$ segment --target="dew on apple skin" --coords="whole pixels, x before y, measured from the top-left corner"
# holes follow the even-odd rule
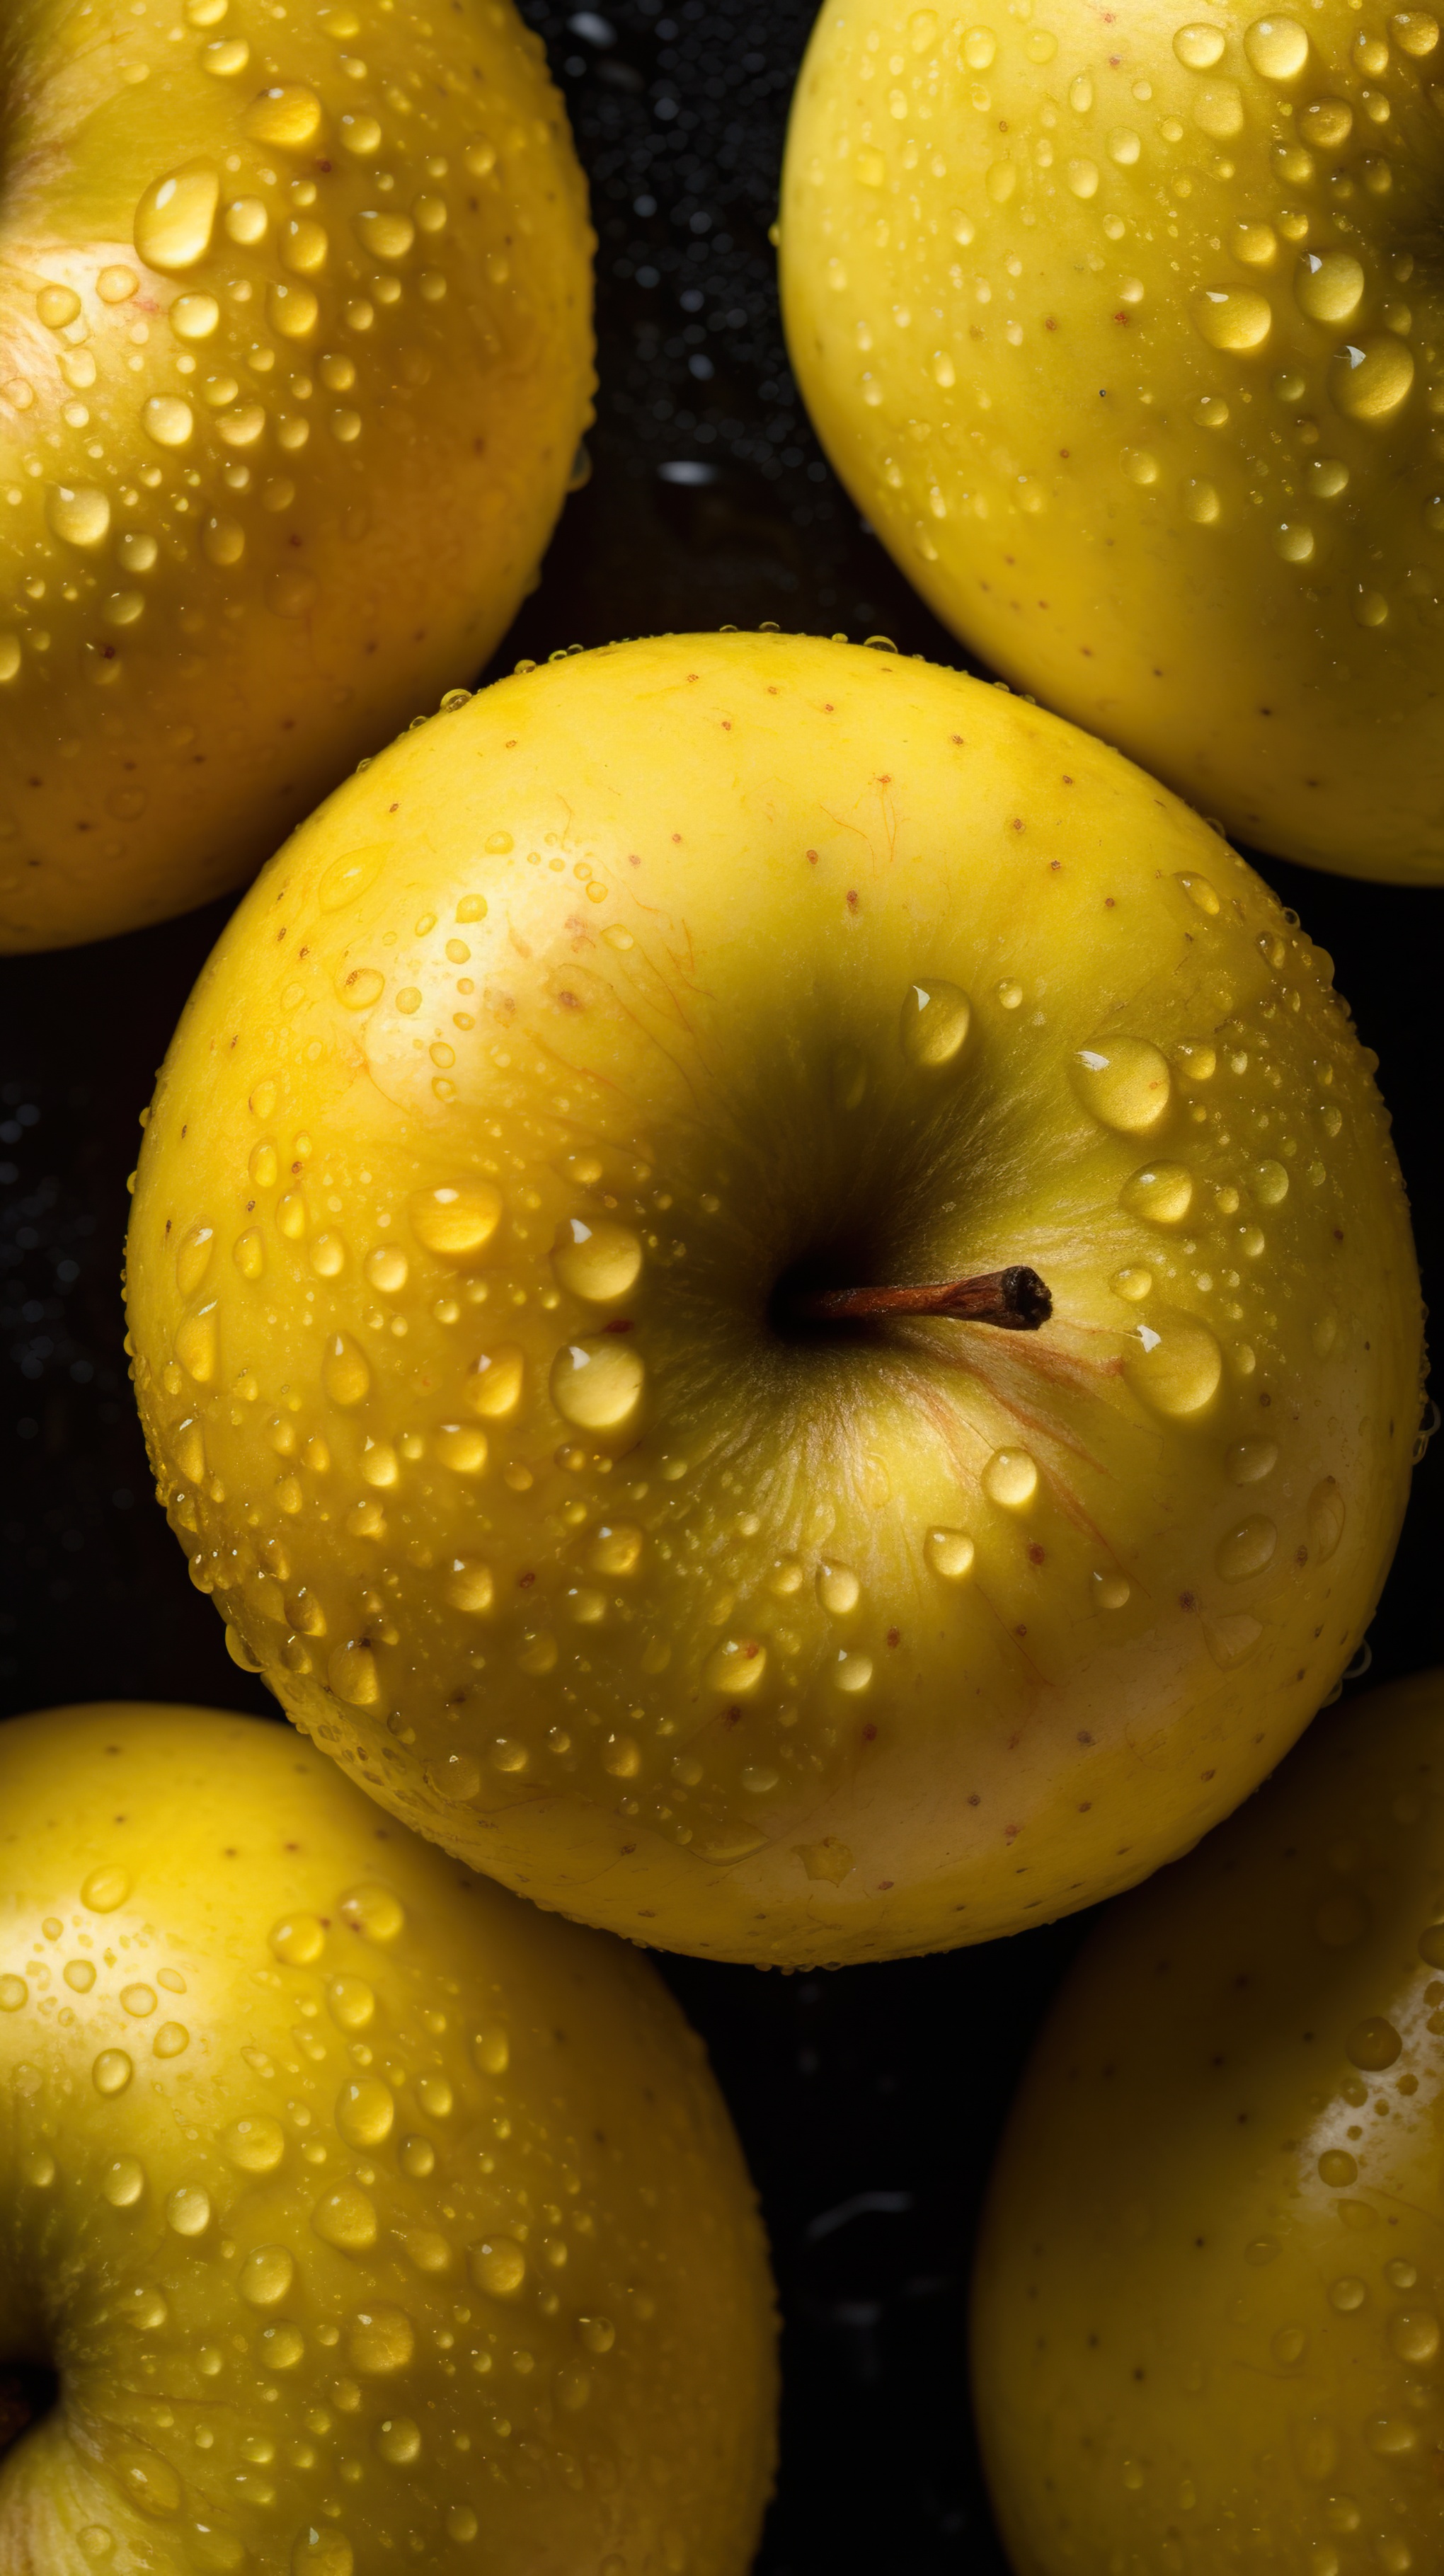
[[[129,1872],[118,1864],[103,1864],[88,1874],[80,1889],[80,1901],[89,1911],[105,1914],[117,1911],[131,1893],[132,1881]]]
[[[849,1616],[859,1605],[862,1588],[859,1578],[851,1567],[825,1562],[819,1569],[816,1581],[816,1590],[819,1603],[831,1617]]]
[[[327,1346],[322,1368],[322,1383],[331,1401],[344,1408],[354,1407],[364,1399],[371,1387],[371,1370],[364,1353],[352,1336],[343,1333],[332,1336]]]
[[[124,2049],[112,2048],[99,2052],[92,2066],[92,2080],[96,2090],[103,2098],[114,2098],[124,2091],[132,2081],[134,2073],[133,2060]]]
[[[412,1232],[424,1249],[445,1260],[464,1260],[475,1256],[488,1245],[500,1221],[503,1205],[500,1191],[490,1182],[480,1181],[467,1184],[443,1186],[413,1194],[407,1209]]]
[[[1100,1039],[1079,1050],[1074,1067],[1074,1083],[1083,1104],[1101,1124],[1123,1134],[1145,1134],[1158,1125],[1171,1105],[1172,1079],[1167,1059],[1152,1042],[1129,1036]]]
[[[904,1001],[901,1023],[901,1042],[907,1061],[923,1070],[940,1070],[956,1062],[967,1043],[971,1022],[971,1003],[967,994],[954,983],[931,977],[926,982],[911,986]]]
[[[564,1345],[553,1360],[549,1381],[550,1398],[564,1421],[578,1429],[605,1435],[619,1431],[636,1415],[645,1383],[645,1367],[640,1355],[623,1341],[597,1338]]]
[[[277,2121],[266,2114],[250,2114],[237,2119],[221,2134],[220,2147],[226,2161],[238,2172],[255,2175],[273,2173],[282,2162],[286,2151],[285,2133]]]
[[[924,1543],[924,1552],[931,1569],[948,1584],[957,1584],[967,1580],[973,1569],[976,1551],[973,1539],[965,1531],[938,1526],[929,1530]]]
[[[1261,1515],[1253,1515],[1229,1531],[1219,1542],[1215,1551],[1215,1568],[1222,1580],[1230,1583],[1243,1581],[1265,1570],[1277,1552],[1278,1534],[1275,1523]]]
[[[1010,1510],[1024,1510],[1036,1497],[1040,1479],[1036,1461],[1027,1450],[1005,1448],[994,1452],[984,1467],[981,1481],[984,1492],[990,1500]]]
[[[210,248],[220,197],[220,174],[206,162],[195,162],[154,182],[140,198],[134,221],[135,246],[142,260],[151,267],[171,274],[197,265]]]
[[[105,541],[111,526],[111,504],[108,495],[95,485],[70,487],[62,484],[50,487],[46,499],[46,519],[51,532],[64,543],[79,550],[94,551]]]
[[[559,1284],[577,1297],[592,1303],[613,1303],[629,1294],[641,1274],[644,1250],[638,1237],[629,1227],[602,1220],[591,1222],[573,1216],[560,1224],[552,1254],[552,1265]]]
[[[1151,1408],[1169,1418],[1187,1419],[1206,1410],[1216,1394],[1223,1376],[1223,1354],[1217,1338],[1205,1324],[1180,1310],[1160,1309],[1151,1323],[1140,1323],[1129,1336],[1124,1373],[1129,1384]]]
[[[1268,1439],[1248,1439],[1232,1445],[1226,1455],[1225,1468],[1229,1481],[1235,1485],[1246,1486],[1261,1482],[1271,1476],[1278,1462],[1279,1454],[1278,1444]]]
[[[1182,1223],[1192,1205],[1194,1190],[1193,1177],[1187,1166],[1173,1161],[1144,1166],[1133,1174],[1120,1193],[1120,1203],[1130,1212],[1154,1224],[1171,1227]]]
[[[1178,60],[1188,69],[1200,71],[1211,69],[1222,58],[1226,43],[1225,35],[1215,26],[1194,22],[1180,27],[1173,36],[1173,49]]]

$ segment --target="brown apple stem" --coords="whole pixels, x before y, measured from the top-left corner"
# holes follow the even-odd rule
[[[803,1290],[789,1298],[789,1312],[795,1320],[822,1323],[842,1323],[916,1317],[935,1317],[986,1324],[1006,1330],[1035,1331],[1050,1319],[1053,1309],[1051,1292],[1033,1268],[1015,1265],[979,1277],[922,1285]]]

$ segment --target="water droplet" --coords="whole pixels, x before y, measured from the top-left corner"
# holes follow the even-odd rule
[[[405,1912],[400,1902],[389,1888],[367,1881],[350,1890],[341,1898],[338,1909],[344,1922],[364,1938],[385,1945],[396,1939],[405,1926]]]
[[[1077,1053],[1073,1080],[1084,1105],[1101,1124],[1125,1134],[1144,1134],[1157,1125],[1167,1110],[1171,1099],[1171,1075],[1168,1062],[1159,1049],[1146,1040],[1127,1036],[1097,1040]]]
[[[226,2160],[235,2170],[250,2174],[271,2173],[281,2163],[285,2152],[285,2135],[278,2122],[266,2115],[250,2115],[237,2119],[221,2136],[221,2150]]]
[[[520,2291],[526,2276],[526,2256],[521,2246],[509,2237],[499,2236],[476,2243],[469,2249],[468,2262],[472,2280],[478,2289],[495,2298],[511,2298]]]
[[[1331,2188],[1343,2188],[1355,2182],[1358,2174],[1356,2158],[1342,2150],[1332,2149],[1324,2152],[1318,2159],[1318,2172],[1322,2181]]]
[[[1350,2033],[1346,2042],[1346,2054],[1351,2062],[1363,2071],[1381,2072],[1396,2062],[1402,2050],[1402,2038],[1392,2023],[1380,2016],[1370,2016],[1358,2023]]]
[[[251,139],[266,145],[297,151],[306,149],[320,133],[323,112],[320,99],[312,89],[298,83],[273,86],[264,91],[246,115],[245,130]]]
[[[1327,2294],[1331,2305],[1340,2313],[1353,2313],[1363,2306],[1367,2297],[1366,2284],[1355,2277],[1346,2276],[1336,2280],[1330,2287]]]
[[[366,210],[357,214],[353,222],[353,228],[360,243],[372,256],[389,261],[401,260],[407,256],[414,244],[415,227],[406,215],[384,211]]]
[[[92,2076],[96,2091],[105,2097],[113,2097],[125,2090],[132,2080],[134,2072],[133,2061],[127,2052],[121,2049],[108,2049],[99,2053],[93,2063]]]
[[[1243,42],[1248,61],[1255,72],[1263,78],[1278,82],[1294,80],[1303,69],[1308,59],[1308,39],[1305,28],[1288,16],[1256,19],[1245,31]]]
[[[1349,418],[1369,423],[1389,418],[1407,398],[1413,383],[1416,362],[1404,342],[1387,333],[1365,335],[1360,344],[1347,343],[1336,352],[1329,368],[1329,391],[1335,406]],[[1370,616],[1364,623],[1383,622]]]
[[[285,1916],[273,1926],[268,1936],[268,1944],[274,1956],[286,1965],[308,1966],[320,1956],[325,1940],[325,1929],[318,1917],[310,1913],[302,1912]]]
[[[634,1525],[619,1523],[601,1525],[590,1549],[589,1562],[594,1572],[613,1578],[624,1579],[636,1572],[644,1547],[643,1531]]]
[[[8,1973],[0,1977],[0,2011],[12,2012],[22,2009],[29,2000],[29,1988],[25,1979],[13,1973]]]
[[[947,1582],[963,1582],[972,1572],[975,1556],[974,1540],[966,1533],[953,1528],[935,1527],[928,1531],[924,1544],[925,1555],[934,1572]]]
[[[135,216],[134,242],[141,259],[156,270],[175,272],[194,266],[209,249],[219,203],[219,174],[208,164],[197,160],[154,183],[140,199]]]
[[[1398,2359],[1411,2364],[1428,2364],[1437,2357],[1441,2341],[1439,2320],[1426,2310],[1399,2314],[1390,2321],[1387,2335],[1391,2348]]]
[[[1247,353],[1263,347],[1270,333],[1273,319],[1272,308],[1266,296],[1256,290],[1228,287],[1200,287],[1194,291],[1190,304],[1195,327],[1210,347],[1222,352]]]
[[[1353,125],[1353,112],[1346,102],[1336,97],[1327,97],[1312,102],[1303,109],[1299,119],[1299,129],[1305,144],[1328,151],[1336,149],[1347,140]]]
[[[379,844],[349,851],[326,867],[317,885],[317,901],[321,911],[329,913],[346,907],[370,887],[385,865],[390,854],[389,845]]]
[[[473,2054],[479,2070],[491,2076],[498,2076],[506,2072],[510,2063],[509,2037],[503,2029],[494,2026],[475,2035],[473,2042]]]
[[[1026,1450],[1000,1449],[989,1458],[982,1473],[983,1490],[990,1500],[1009,1509],[1018,1510],[1025,1508],[1033,1501],[1038,1489],[1039,1477],[1036,1461]]]
[[[104,2170],[101,2179],[101,2195],[114,2208],[131,2208],[140,2200],[145,2188],[145,2171],[137,2159],[126,2157],[113,2160]]]
[[[1403,11],[1394,15],[1390,22],[1391,32],[1402,51],[1414,58],[1426,58],[1438,44],[1440,30],[1438,21],[1429,12]]]
[[[1220,898],[1211,882],[1195,872],[1178,872],[1176,881],[1199,911],[1210,917],[1216,917],[1220,909]]]
[[[111,506],[107,494],[96,487],[56,485],[48,490],[46,498],[46,519],[51,532],[61,541],[78,549],[93,550],[105,541],[111,527]]]
[[[1193,22],[1178,29],[1173,36],[1173,49],[1178,60],[1189,70],[1206,70],[1212,68],[1221,58],[1225,50],[1225,36],[1217,27]]]
[[[1187,1167],[1178,1163],[1160,1163],[1143,1167],[1130,1178],[1120,1194],[1121,1204],[1131,1212],[1155,1224],[1169,1226],[1181,1223],[1188,1213],[1193,1199],[1193,1177]]]
[[[968,995],[954,984],[935,978],[910,986],[903,1007],[900,1038],[907,1061],[922,1069],[941,1069],[958,1059],[967,1041],[971,1020],[971,1004]]]
[[[1325,323],[1343,324],[1351,320],[1362,299],[1366,282],[1363,266],[1352,255],[1336,250],[1320,254],[1304,252],[1295,271],[1294,293],[1301,310],[1312,319]]]
[[[36,307],[39,319],[46,327],[55,330],[62,329],[75,320],[81,310],[80,297],[70,288],[56,283],[40,289],[36,297]]]
[[[441,1424],[433,1440],[434,1453],[439,1463],[458,1474],[477,1474],[484,1467],[488,1453],[486,1433],[477,1428],[456,1424]]]
[[[169,2059],[184,2053],[189,2046],[190,2034],[186,2026],[174,2021],[168,2021],[157,2028],[152,2044],[153,2055],[162,2059]],[[228,1637],[235,1632],[227,1630]]]
[[[612,1302],[629,1294],[641,1273],[643,1254],[640,1239],[626,1226],[601,1220],[592,1225],[575,1216],[560,1223],[552,1254],[552,1266],[560,1285],[574,1295],[594,1303]]]
[[[74,1991],[81,1993],[89,1992],[95,1983],[96,1970],[89,1959],[76,1959],[67,1963],[63,1971],[65,1983]]]
[[[389,2086],[378,2078],[364,2078],[351,2081],[340,2091],[335,2110],[335,2122],[338,2132],[347,2144],[360,2149],[378,2145],[388,2137],[394,2123],[395,2103]]]
[[[166,2222],[173,2232],[185,2238],[194,2238],[204,2233],[211,2221],[212,2209],[209,2195],[202,2187],[195,2185],[181,2185],[173,2189],[167,2197],[165,2208]]]
[[[861,1597],[861,1583],[851,1568],[825,1562],[819,1570],[816,1583],[817,1596],[822,1608],[832,1616],[846,1616],[856,1609]]]
[[[357,2252],[369,2249],[376,2242],[378,2223],[374,2205],[358,2185],[347,2181],[323,2197],[312,2212],[311,2223],[313,2231],[326,2243],[341,2251]]]
[[[344,2533],[334,2528],[329,2529],[306,2524],[293,2543],[290,2561],[290,2576],[354,2576],[354,2553]]]
[[[1304,2330],[1296,2325],[1288,2325],[1279,2329],[1272,2339],[1270,2348],[1273,2358],[1285,2367],[1293,2366],[1301,2359],[1307,2347],[1308,2338]]]
[[[378,969],[365,967],[350,968],[337,987],[338,997],[345,1008],[352,1011],[368,1009],[379,999],[385,988],[385,977]]]
[[[408,1209],[410,1226],[418,1241],[437,1257],[460,1261],[478,1253],[491,1241],[504,1209],[501,1194],[492,1183],[483,1180],[460,1186],[445,1186],[412,1194]]]
[[[645,1378],[644,1364],[636,1351],[617,1339],[600,1337],[562,1346],[553,1361],[548,1382],[552,1401],[562,1418],[576,1428],[599,1434],[617,1433],[631,1421],[641,1400]]]
[[[1345,1527],[1346,1509],[1343,1493],[1335,1478],[1329,1477],[1321,1481],[1311,1494],[1308,1506],[1308,1524],[1311,1547],[1318,1563],[1326,1562],[1337,1549]]]
[[[154,1989],[147,1984],[128,1984],[121,1992],[120,1999],[122,2007],[130,2016],[138,2018],[148,2017],[155,2009],[157,1999]]]
[[[493,1607],[495,1586],[491,1569],[483,1563],[458,1558],[452,1560],[444,1585],[445,1598],[451,1606],[469,1616],[483,1615]]]
[[[322,1378],[326,1393],[340,1407],[351,1407],[362,1401],[371,1387],[371,1373],[367,1360],[359,1345],[349,1335],[337,1334],[328,1341],[322,1366]]]
[[[1215,1567],[1222,1579],[1231,1582],[1244,1580],[1264,1570],[1272,1561],[1277,1549],[1277,1529],[1269,1519],[1255,1515],[1229,1531],[1219,1542],[1215,1552]]]
[[[1243,1441],[1229,1448],[1225,1462],[1226,1472],[1231,1483],[1244,1486],[1263,1481],[1271,1475],[1278,1461],[1279,1449],[1275,1442],[1261,1439]]]
[[[1159,1309],[1152,1324],[1140,1323],[1130,1336],[1124,1371],[1132,1388],[1158,1412],[1183,1419],[1204,1409],[1216,1392],[1222,1376],[1222,1352],[1210,1329],[1194,1318],[1173,1310]]]
[[[369,1647],[360,1641],[351,1640],[332,1652],[328,1664],[328,1678],[331,1689],[337,1697],[350,1706],[367,1707],[375,1705],[380,1699],[380,1681],[374,1655]]]
[[[465,1383],[466,1402],[471,1412],[487,1420],[505,1419],[515,1411],[521,1399],[524,1379],[524,1354],[516,1345],[502,1345],[491,1351],[480,1353],[473,1362]]]
[[[730,1698],[745,1697],[757,1689],[765,1674],[768,1660],[766,1647],[760,1640],[749,1638],[729,1638],[718,1645],[706,1659],[702,1676],[708,1687]]]
[[[376,2446],[379,2456],[391,2465],[409,2466],[419,2458],[422,2446],[420,2430],[411,2419],[400,2417],[382,2420],[376,2435]]]
[[[124,1868],[114,1864],[101,1866],[89,1873],[80,1890],[81,1903],[89,1910],[98,1913],[113,1913],[124,1903],[131,1891],[131,1877]]]

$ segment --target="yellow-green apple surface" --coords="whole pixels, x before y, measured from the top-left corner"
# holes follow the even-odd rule
[[[584,186],[540,50],[506,0],[366,0],[277,11],[267,0],[189,0],[147,12],[122,0],[6,0],[0,65],[0,950],[82,942],[180,911],[239,881],[359,756],[489,655],[531,579],[565,492],[591,389],[590,247]]]
[[[58,2401],[0,2461],[0,2565],[27,2576],[372,2576],[401,2565],[512,2576],[651,2569],[743,2576],[755,2544],[772,2461],[773,2338],[767,2258],[740,2152],[700,2049],[650,1969],[611,1942],[539,1916],[394,1824],[287,1729],[209,1712],[117,1704],[51,1712],[0,1729],[0,2362],[50,2364]]]
[[[1016,2576],[1127,2568],[1203,2576],[1240,2564],[1311,2576],[1436,2569],[1444,2559],[1440,2127],[1444,2100],[1444,1676],[1437,1671],[1370,1696],[1327,1719],[1245,1814],[1105,1919],[1064,1989],[1024,2083],[997,2161],[974,2289],[974,2381],[988,2474]]]
[[[1420,1307],[1406,1208],[1371,1071],[1321,955],[1221,839],[1112,752],[1003,692],[881,651],[761,634],[637,642],[519,674],[401,740],[306,824],[244,901],[193,993],[149,1114],[129,1240],[129,1317],[139,1398],[165,1507],[236,1654],[383,1803],[508,1885],[658,1945],[777,1962],[881,1956],[983,1938],[1131,1884],[1230,1810],[1306,1723],[1353,1651],[1392,1553],[1420,1411]],[[936,1283],[972,1320],[915,1311]]]
[[[1331,0],[1279,17],[1238,6],[1095,9],[1080,0],[968,19],[900,0],[843,0],[820,13],[794,104],[783,191],[781,274],[792,363],[824,444],[860,508],[939,615],[1000,670],[1125,749],[1251,843],[1325,867],[1394,880],[1444,880],[1444,438],[1444,312],[1431,240],[1443,141],[1439,20],[1427,11]]]

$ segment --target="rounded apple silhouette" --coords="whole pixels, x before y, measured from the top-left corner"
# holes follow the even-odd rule
[[[80,2576],[95,2568],[207,2576],[369,2576],[402,2563],[521,2576],[643,2565],[742,2576],[754,2548],[772,2465],[773,2331],[766,2252],[738,2146],[697,2042],[644,1962],[517,1903],[387,1820],[287,1729],[206,1711],[115,1705],[55,1711],[0,1728],[0,2363],[50,2363],[59,2397],[0,2463],[0,2558],[7,2567]]]
[[[239,882],[351,764],[491,653],[536,571],[591,411],[590,237],[583,180],[536,40],[505,0],[275,10],[266,0],[190,0],[169,15],[102,0],[78,12],[56,0],[26,0],[7,27],[0,249],[0,951],[65,946],[166,917]]]
[[[821,439],[860,508],[938,615],[1002,672],[1139,759],[1244,840],[1300,861],[1396,882],[1444,880],[1444,757],[1435,711],[1444,676],[1444,514],[1437,424],[1444,402],[1429,229],[1440,150],[1440,22],[1427,11],[1328,1],[1287,16],[1155,10],[1103,17],[1080,1],[976,24],[901,0],[877,9],[849,0],[821,12],[797,89],[782,192],[781,279],[792,364]]]
[[[1080,2567],[1220,2568],[1237,2560],[1241,2537],[1290,2576],[1437,2566],[1444,2543],[1438,2465],[1444,2433],[1439,2375],[1444,2294],[1439,2156],[1444,1854],[1444,1676],[1436,1671],[1360,1699],[1321,1724],[1258,1800],[1192,1857],[1111,1912],[1086,1948],[1046,2027],[1001,2144],[981,2239],[974,2297],[974,2391],[987,2469],[1005,2543],[1018,2576],[1057,2576]]]
[[[1135,1881],[1219,1819],[1273,1766],[1353,1654],[1395,1544],[1420,1409],[1420,1304],[1405,1203],[1372,1075],[1321,955],[1226,844],[1115,754],[996,689],[879,651],[768,634],[662,638],[525,670],[398,742],[304,826],[245,900],[200,979],[164,1066],[141,1156],[127,1260],[136,1386],[165,1508],[236,1655],[387,1806],[510,1886],[658,1945],[767,1962],[877,1957],[989,1937]]]

